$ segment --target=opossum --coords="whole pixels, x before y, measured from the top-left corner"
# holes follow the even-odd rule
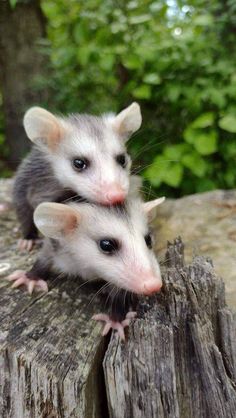
[[[24,117],[24,127],[29,138],[35,145],[29,155],[22,163],[17,171],[13,193],[13,203],[22,229],[24,240],[21,241],[21,248],[30,250],[34,240],[39,235],[33,220],[33,210],[41,203],[46,201],[61,202],[71,198],[83,198],[93,202],[105,205],[110,205],[124,201],[129,189],[129,180],[131,160],[126,150],[125,144],[132,134],[140,128],[142,119],[139,105],[135,102],[115,116],[111,114],[105,114],[99,117],[82,114],[76,114],[65,117],[59,117],[39,107],[34,107],[28,110]]]
[[[74,202],[66,204],[48,202],[39,204],[34,213],[34,221],[37,227],[45,237],[44,244],[38,259],[30,271],[17,271],[10,275],[8,279],[13,282],[13,287],[25,285],[31,294],[33,289],[47,291],[48,287],[45,280],[48,276],[50,271],[71,276],[80,276],[83,280],[88,281],[103,279],[110,285],[136,295],[149,295],[160,290],[162,285],[161,275],[159,265],[152,248],[152,239],[148,225],[148,218],[158,204],[162,203],[164,197],[149,202],[143,203],[139,197],[129,196],[125,203],[108,207],[84,202]],[[120,336],[124,338],[123,328],[129,324],[130,318],[136,314],[125,311],[120,303],[118,308],[111,315],[101,314],[95,315],[93,319],[106,321],[103,336],[112,328],[117,329]]]

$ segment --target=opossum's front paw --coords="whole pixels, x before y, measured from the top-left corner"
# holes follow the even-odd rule
[[[33,279],[29,279],[27,276],[27,272],[26,272],[22,270],[17,270],[7,277],[7,280],[13,282],[12,287],[12,288],[16,288],[23,285],[27,288],[29,294],[32,294],[34,290],[39,291],[48,292],[48,287],[47,283],[43,279],[37,278]]]
[[[107,335],[111,328],[112,329],[116,330],[120,338],[124,341],[125,339],[124,328],[130,325],[131,319],[135,318],[137,314],[137,312],[131,311],[126,314],[126,315],[125,319],[120,322],[118,321],[114,321],[110,316],[106,314],[101,314],[103,313],[93,315],[92,319],[99,321],[105,322],[105,325],[102,332],[102,336],[103,336]]]
[[[30,252],[32,250],[34,246],[42,242],[41,241],[40,239],[19,239],[18,241],[18,245],[17,245],[19,250],[22,251]]]

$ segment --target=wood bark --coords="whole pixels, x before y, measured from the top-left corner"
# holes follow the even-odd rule
[[[109,344],[103,364],[106,384],[110,418],[142,418],[146,417],[165,418],[207,418],[211,417],[226,418],[236,417],[236,318],[225,305],[223,282],[216,277],[210,260],[197,256],[189,267],[183,264],[183,245],[181,240],[176,240],[174,245],[169,244],[167,254],[167,268],[164,278],[164,288],[160,295],[140,302],[137,319],[130,328],[126,344],[122,344],[113,336]]]
[[[15,168],[29,149],[30,143],[24,131],[22,121],[23,115],[27,108],[33,105],[42,103],[46,96],[44,89],[40,88],[36,88],[37,78],[45,74],[46,60],[40,51],[42,47],[42,41],[45,35],[45,20],[40,7],[40,0],[18,0],[15,6],[11,7],[9,0],[0,0],[0,84],[3,100],[3,108],[5,127],[6,142],[9,150],[8,162],[11,167]]]
[[[223,281],[216,276],[210,259],[196,257],[190,265],[185,266],[182,241],[177,239],[173,245],[169,243],[163,271],[163,289],[160,295],[141,299],[138,306],[138,317],[127,330],[125,343],[121,342],[114,333],[107,340],[100,337],[101,326],[90,319],[93,313],[101,311],[101,304],[92,287],[80,286],[80,281],[63,278],[49,279],[49,294],[37,294],[31,297],[21,290],[13,290],[3,278],[14,269],[26,269],[31,266],[37,254],[37,249],[31,254],[21,254],[16,251],[16,243],[19,233],[16,229],[16,219],[12,209],[0,213],[0,272],[4,262],[6,270],[1,274],[0,287],[0,418],[7,418],[149,418],[236,418],[236,316],[226,307]],[[0,201],[9,202],[10,181],[0,181]]]

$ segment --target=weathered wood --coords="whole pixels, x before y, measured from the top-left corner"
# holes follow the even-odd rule
[[[211,417],[228,418],[236,416],[236,377],[235,373],[236,349],[235,319],[225,305],[223,282],[216,277],[211,262],[201,257],[197,257],[190,266],[183,266],[182,242],[178,239],[175,246],[170,244],[167,253],[168,267],[164,276],[164,288],[160,295],[140,301],[138,318],[129,329],[129,336],[125,344],[121,344],[113,334],[103,362],[110,418],[141,418],[145,417],[166,418],[207,418]]]
[[[200,255],[209,256],[214,262],[215,271],[224,279],[226,287],[226,300],[230,306],[236,309],[236,267],[235,256],[236,234],[236,190],[218,190],[214,191],[201,193],[183,197],[179,199],[168,199],[161,205],[157,209],[157,215],[153,226],[156,233],[156,249],[161,259],[165,256],[166,246],[166,241],[172,242],[177,236],[181,236],[185,245],[185,257],[187,263],[191,263],[193,255]]]
[[[101,401],[101,378],[102,374],[100,366],[104,350],[104,346],[99,334],[99,329],[91,319],[95,306],[89,306],[89,297],[78,292],[78,284],[74,281],[69,283],[66,280],[52,284],[55,285],[46,296],[33,298],[5,287],[1,286],[0,357],[0,417],[24,418],[39,417],[103,417]]]

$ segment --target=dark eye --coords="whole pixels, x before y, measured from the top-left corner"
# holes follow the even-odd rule
[[[84,170],[88,168],[89,164],[89,161],[86,159],[77,158],[73,160],[73,165],[76,170],[79,171],[79,172]]]
[[[107,254],[112,254],[116,251],[118,250],[119,246],[117,241],[113,239],[110,239],[106,238],[99,241],[99,246],[102,251]]]
[[[150,250],[152,247],[152,239],[151,234],[147,234],[144,238],[147,246]]]
[[[126,157],[126,155],[125,154],[121,154],[117,156],[116,159],[117,163],[123,167],[123,168],[125,167],[127,162]]]

